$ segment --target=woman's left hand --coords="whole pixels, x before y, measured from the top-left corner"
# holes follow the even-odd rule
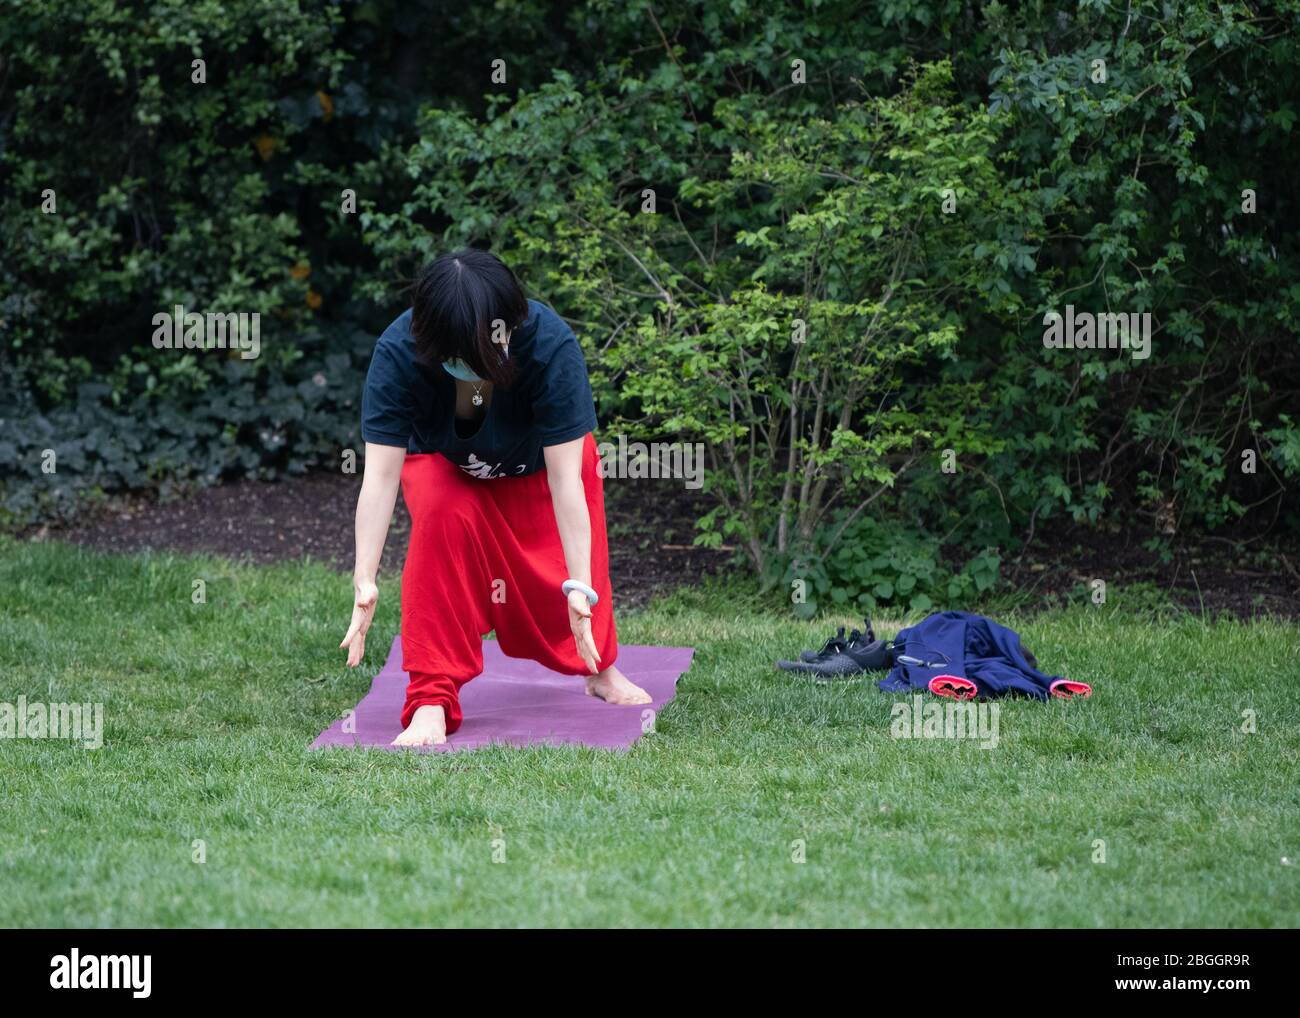
[[[592,611],[586,595],[582,591],[574,590],[568,594],[568,609],[570,625],[575,641],[577,653],[587,666],[592,674],[598,674],[600,657],[593,639],[591,623]]]

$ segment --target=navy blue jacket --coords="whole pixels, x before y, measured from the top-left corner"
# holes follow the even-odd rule
[[[917,625],[901,630],[895,640],[896,654],[922,660],[923,664],[897,663],[879,685],[886,693],[928,689],[931,678],[941,675],[954,675],[975,683],[980,697],[999,697],[1013,691],[1042,700],[1049,699],[1051,684],[1062,677],[1043,674],[1022,646],[1019,634],[987,618],[967,612],[949,611],[931,615]]]

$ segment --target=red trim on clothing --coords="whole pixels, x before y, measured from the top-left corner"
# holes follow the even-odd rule
[[[1053,697],[1064,699],[1083,698],[1091,696],[1092,692],[1091,688],[1087,683],[1063,679],[1059,679],[1052,682],[1050,686],[1050,692]]]
[[[928,685],[931,692],[936,695],[961,700],[972,700],[977,696],[978,690],[975,684],[966,678],[950,675],[936,675],[930,680]]]

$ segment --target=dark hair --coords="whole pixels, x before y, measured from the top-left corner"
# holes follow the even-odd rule
[[[493,340],[493,322],[502,321],[507,332],[520,326],[529,314],[528,302],[513,272],[496,256],[482,249],[466,248],[439,256],[422,271],[414,287],[411,330],[419,358],[435,365],[458,358],[482,378],[505,385],[513,379],[513,362],[503,357],[504,348]]]

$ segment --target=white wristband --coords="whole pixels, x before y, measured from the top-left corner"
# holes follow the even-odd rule
[[[562,585],[562,591],[567,597],[572,591],[576,590],[582,592],[588,599],[589,605],[593,606],[598,603],[598,595],[594,589],[588,585],[580,581],[572,579],[568,579]]]

